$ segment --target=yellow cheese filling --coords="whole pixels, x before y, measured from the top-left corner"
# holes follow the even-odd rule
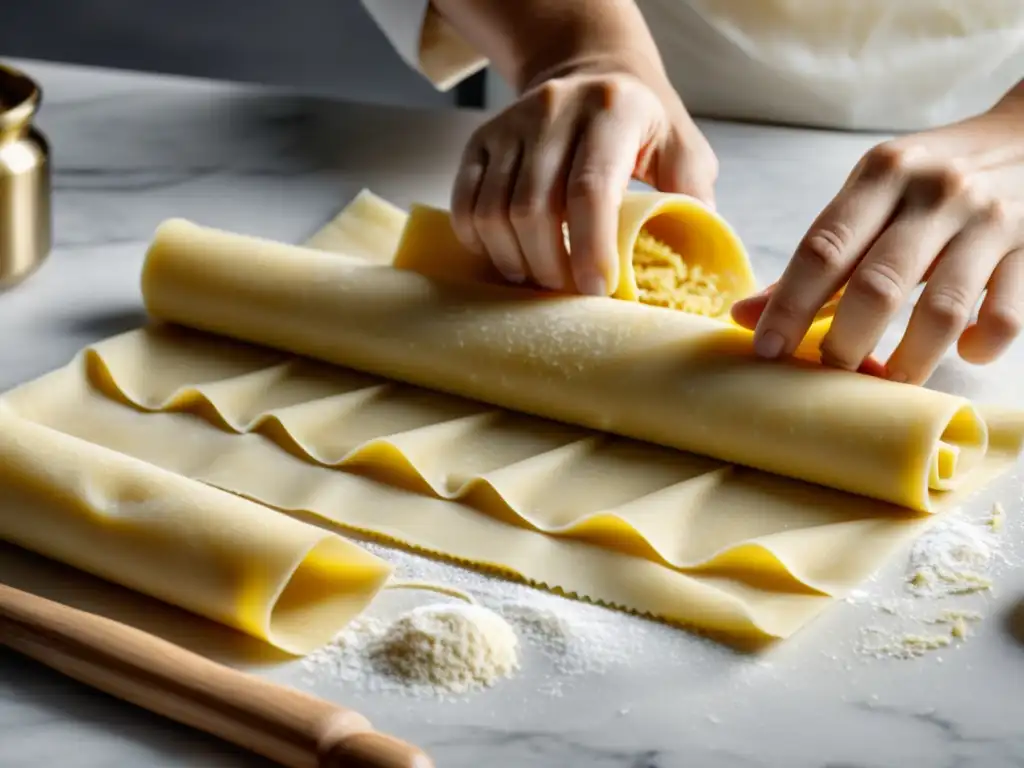
[[[727,293],[720,288],[718,276],[704,271],[700,265],[688,266],[682,256],[664,242],[656,238],[645,230],[641,230],[636,240],[632,256],[640,302],[649,305],[665,307],[694,314],[712,317],[720,316],[727,306]]]

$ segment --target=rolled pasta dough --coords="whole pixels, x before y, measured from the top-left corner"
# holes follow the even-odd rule
[[[291,653],[304,654],[325,643],[368,604],[388,579],[391,568],[383,561],[337,535],[297,521],[255,503],[164,470],[131,457],[42,426],[0,409],[0,538],[245,632]]]
[[[861,390],[861,377],[828,379],[830,394],[862,408],[884,434],[826,413],[843,409],[814,400],[815,365],[766,367],[767,386],[749,361],[749,333],[724,322],[613,300],[551,297],[465,279],[486,264],[468,262],[443,279],[385,266],[400,244],[420,251],[427,264],[467,257],[444,246],[446,219],[428,208],[418,220],[365,192],[312,240],[320,253],[175,223],[162,227],[150,252],[143,285],[154,316],[260,343],[260,347],[169,325],[135,332],[89,347],[69,366],[6,395],[5,402],[24,418],[283,510],[310,511],[329,523],[595,601],[732,636],[786,637],[874,570],[927,520],[887,503],[568,423],[615,430],[670,444],[699,441],[726,454],[746,436],[779,467],[813,449],[818,470],[841,475],[845,462],[868,490],[938,511],[1015,461],[1024,431],[1019,413],[982,411],[956,398],[929,392],[906,412],[882,408],[889,389]],[[868,449],[891,435],[890,466],[875,465]],[[556,417],[552,422],[493,406],[495,402]],[[412,386],[401,379],[473,397],[466,399]],[[786,396],[775,402],[755,390],[766,386]],[[905,389],[897,391],[896,406],[918,396]],[[350,366],[324,365],[295,352]],[[683,406],[692,422],[680,426]]]

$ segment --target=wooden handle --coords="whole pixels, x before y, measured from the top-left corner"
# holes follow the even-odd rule
[[[176,721],[214,735],[290,768],[431,768],[432,763],[418,748],[373,730],[367,718],[319,698],[225,667],[132,627],[0,584],[0,643],[81,682]]]

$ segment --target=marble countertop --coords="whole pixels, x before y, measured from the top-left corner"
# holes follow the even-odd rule
[[[992,767],[1024,765],[1024,568],[1002,567],[993,592],[975,604],[986,614],[973,637],[954,648],[909,661],[868,658],[856,650],[860,629],[879,620],[872,599],[898,594],[906,561],[898,558],[865,586],[865,599],[837,605],[793,639],[759,657],[744,656],[678,631],[643,632],[630,661],[574,681],[557,698],[536,692],[545,671],[540,661],[509,683],[459,702],[424,701],[388,694],[361,694],[355,702],[340,685],[316,692],[357,706],[382,728],[427,748],[441,766],[653,768],[779,766],[793,768]],[[62,365],[84,344],[140,324],[142,313],[137,283],[144,247],[158,221],[171,216],[295,243],[313,232],[363,186],[405,206],[416,199],[443,205],[462,142],[481,118],[477,115],[352,106],[223,84],[20,62],[44,84],[46,98],[39,124],[52,142],[55,165],[55,250],[47,265],[22,286],[0,297],[0,390]],[[0,650],[0,766],[7,768],[121,766],[255,766],[264,764],[236,750],[75,684],[11,652]],[[721,159],[720,207],[749,245],[760,280],[775,278],[804,228],[837,189],[852,164],[878,137],[710,123],[704,126]],[[150,628],[174,625],[170,635],[185,642],[208,630],[150,601],[9,548],[0,549],[0,580]],[[990,401],[1024,404],[1019,388],[1024,352],[1019,345],[1006,360],[985,370],[950,360],[944,364],[931,385]],[[994,488],[1009,513],[1007,554],[1024,553],[1020,473]],[[259,673],[303,688],[303,674],[293,665],[259,667]],[[634,634],[641,620],[615,615],[608,623]]]

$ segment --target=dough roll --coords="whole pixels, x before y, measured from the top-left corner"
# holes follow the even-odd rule
[[[262,639],[289,653],[304,654],[331,640],[343,626],[365,608],[389,578],[390,568],[385,562],[339,536],[298,521],[269,508],[5,412],[0,412],[0,538]]]
[[[657,193],[627,192],[619,212],[618,240],[618,281],[611,295],[616,299],[678,309],[710,317],[734,325],[729,312],[734,303],[755,293],[756,284],[749,258],[741,241],[725,219],[691,196]],[[457,241],[448,211],[415,204],[406,217],[386,201],[365,190],[307,246],[386,263],[381,252],[392,254],[392,266],[451,281],[509,285],[487,257],[468,251]],[[817,362],[821,342],[830,325],[837,300],[833,299],[821,310],[794,355]],[[400,217],[402,222],[398,238],[393,234]]]
[[[519,411],[679,449],[898,504],[919,511],[931,511],[943,494],[959,487],[984,458],[988,445],[987,426],[979,411],[963,398],[823,367],[804,361],[766,362],[754,359],[750,332],[714,319],[613,299],[555,295],[501,285],[441,280],[406,269],[369,265],[358,259],[217,231],[175,219],[160,226],[147,255],[143,275],[143,299],[153,317]]]

